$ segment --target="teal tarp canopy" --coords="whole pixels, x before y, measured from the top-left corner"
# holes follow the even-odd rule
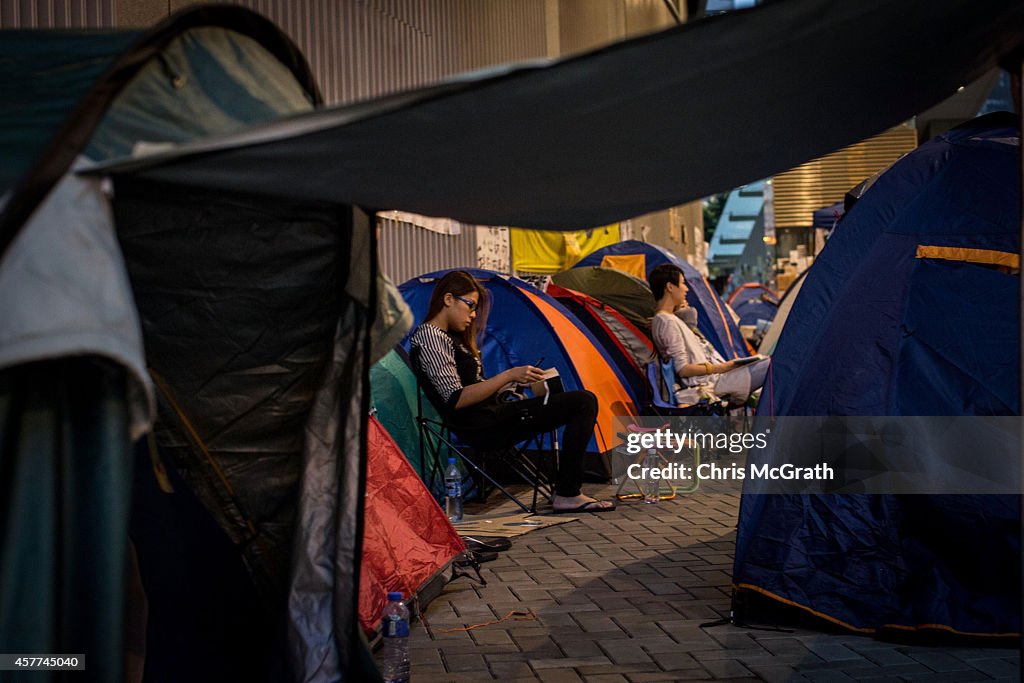
[[[5,31],[0,39],[0,89],[4,100],[0,115],[0,196],[17,183],[52,142],[57,132],[79,102],[108,68],[140,35],[136,32]]]

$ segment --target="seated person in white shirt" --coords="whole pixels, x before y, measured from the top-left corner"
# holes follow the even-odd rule
[[[687,307],[686,294],[688,290],[681,270],[675,265],[663,264],[654,268],[647,278],[656,302],[656,312],[652,320],[652,340],[660,358],[673,360],[679,385],[676,392],[676,400],[679,405],[691,405],[703,399],[713,400],[717,397],[734,404],[744,402],[751,393],[763,385],[770,361],[766,358],[740,366],[734,361],[726,361],[703,336],[691,329],[676,315],[677,309]]]

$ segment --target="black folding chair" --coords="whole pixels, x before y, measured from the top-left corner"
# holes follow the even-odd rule
[[[554,495],[554,477],[544,466],[546,452],[551,452],[554,464],[558,462],[559,448],[556,431],[538,434],[515,445],[490,449],[470,446],[465,438],[459,438],[459,430],[453,428],[444,418],[445,411],[429,380],[419,370],[414,351],[411,358],[400,352],[413,371],[417,384],[417,423],[419,431],[421,463],[430,463],[429,473],[423,478],[431,490],[439,476],[443,478],[444,467],[449,457],[456,457],[471,474],[479,487],[484,500],[488,494],[488,486],[499,491],[526,513],[535,514],[540,495],[550,498]],[[510,471],[532,488],[532,499],[529,506],[502,484],[493,474],[499,466]],[[429,401],[441,419],[435,419],[424,416],[423,400]],[[536,451],[536,460],[529,454]],[[546,442],[551,448],[545,448]]]

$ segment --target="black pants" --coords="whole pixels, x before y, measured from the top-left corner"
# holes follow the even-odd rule
[[[506,448],[522,442],[535,436],[565,426],[560,460],[555,485],[556,496],[572,497],[580,494],[583,475],[583,455],[594,430],[597,413],[597,400],[593,393],[585,390],[550,394],[546,406],[542,397],[482,407],[472,407],[457,411],[451,421],[455,433],[472,446],[481,449]]]

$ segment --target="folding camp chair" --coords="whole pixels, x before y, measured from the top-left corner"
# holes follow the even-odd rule
[[[721,401],[711,402],[705,399],[695,404],[687,405],[681,405],[677,403],[675,395],[676,374],[673,359],[662,360],[658,357],[646,364],[645,373],[647,380],[647,410],[650,414],[668,417],[679,416],[723,415],[726,411],[726,407]]]
[[[615,493],[615,497],[619,500],[639,499],[644,498],[644,491],[639,480],[623,477]],[[695,477],[692,484],[684,490],[668,481],[663,481],[659,489],[659,500],[673,500],[678,493],[688,494],[697,491],[699,487],[699,481]],[[692,458],[691,471],[695,473],[700,463],[700,448],[698,444],[694,444],[687,449]],[[634,424],[626,426],[628,430],[634,432],[651,432],[666,426],[646,428]],[[642,466],[646,464],[647,451],[641,451],[636,457],[634,463]],[[658,451],[659,468],[668,465],[672,462],[662,453]],[[631,482],[637,492],[624,493],[622,492]],[[661,493],[666,485],[669,493]]]
[[[417,381],[417,423],[419,431],[421,461],[425,470],[429,461],[429,471],[423,479],[431,490],[438,477],[443,477],[443,467],[449,457],[456,457],[473,476],[480,489],[482,496],[486,500],[488,484],[499,491],[526,513],[536,513],[538,498],[542,495],[550,499],[554,494],[554,477],[544,467],[544,450],[552,450],[555,464],[559,454],[559,444],[556,431],[541,433],[512,446],[492,449],[473,448],[458,436],[458,431],[445,421],[443,409],[439,405],[439,397],[434,396],[428,380],[419,370],[414,356],[407,359]],[[488,467],[498,464],[509,470],[532,489],[532,499],[529,506],[499,482]],[[432,403],[441,419],[434,419],[424,416],[423,403],[424,398]],[[530,455],[531,448],[538,452],[535,462]],[[545,449],[545,443],[550,444],[550,449]]]
[[[647,363],[645,370],[647,381],[647,401],[645,414],[666,417],[719,416],[725,414],[725,406],[720,402],[713,403],[706,400],[690,405],[680,405],[676,403],[675,393],[676,375],[673,361],[656,358]],[[624,477],[620,483],[615,495],[620,500],[643,497],[643,492],[638,481]],[[699,489],[699,483],[695,480],[693,485],[685,489],[681,489],[669,483],[669,493],[660,496],[662,500],[672,499],[679,493],[691,493]],[[693,472],[700,463],[700,448],[691,448]],[[635,424],[626,426],[629,431],[652,431],[652,428],[645,428]],[[646,453],[642,452],[635,455],[635,464],[643,465]],[[637,493],[623,493],[624,488],[631,483],[636,487]],[[664,466],[670,463],[660,452],[659,458]]]
[[[650,414],[668,417],[675,416],[734,416],[741,415],[743,419],[741,429],[745,431],[749,428],[749,420],[754,402],[751,396],[743,404],[730,404],[720,399],[713,401],[703,400],[695,404],[679,405],[676,401],[674,387],[677,382],[673,359],[663,360],[659,358],[648,362],[645,369],[647,380],[647,410]],[[732,422],[725,423],[731,428]]]

